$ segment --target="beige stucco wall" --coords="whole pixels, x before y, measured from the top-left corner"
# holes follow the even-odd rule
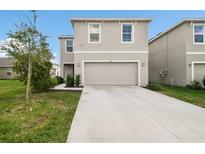
[[[174,84],[182,86],[186,85],[186,46],[185,42],[186,34],[186,28],[183,24],[170,32],[164,35],[158,39],[153,42],[149,44],[149,80],[153,82],[160,82],[168,84],[170,84],[172,79],[173,81],[174,79]],[[163,68],[167,68],[167,77],[164,79],[160,79],[159,75],[160,71],[162,71]]]
[[[161,71],[168,66],[167,55],[168,57],[167,46],[167,37],[165,36],[163,36],[156,41],[150,44],[149,47],[150,52],[149,53],[149,81],[156,82],[162,82],[164,81],[160,79],[159,72]]]
[[[65,45],[66,45],[65,41],[69,38],[61,38],[60,40],[59,38],[60,46],[60,52],[61,56],[60,57],[60,73],[61,77],[64,77],[64,64],[69,64],[74,63],[74,53],[72,52],[66,52]]]
[[[141,86],[146,86],[148,83],[148,54],[145,53],[141,54],[137,54],[133,53],[129,54],[130,53],[126,54],[121,53],[119,54],[115,53],[113,54],[109,53],[103,54],[105,53],[91,53],[93,54],[87,53],[79,53],[74,55],[74,59],[75,63],[74,68],[75,74],[79,74],[81,77],[81,82],[82,80],[82,64],[83,60],[110,60],[108,61],[117,60],[125,60],[123,61],[130,60],[140,60],[140,62],[145,64],[143,67],[140,63],[141,82]]]
[[[121,43],[121,23],[123,23],[124,22],[114,21],[104,21],[101,26],[101,43],[88,43],[88,23],[81,21],[83,22],[74,22],[74,51],[148,51],[147,27],[148,22],[136,22],[134,28],[134,43]],[[128,22],[131,23],[135,23],[133,22]]]

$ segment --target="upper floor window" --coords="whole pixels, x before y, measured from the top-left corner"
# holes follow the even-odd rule
[[[134,41],[134,25],[131,23],[124,23],[123,25],[122,23],[121,30],[121,42],[124,43],[133,43]]]
[[[69,52],[73,52],[73,40],[66,40],[66,51]]]
[[[205,35],[205,29],[204,25],[200,25],[196,24],[198,25],[194,25],[194,43],[198,44],[205,43],[205,37],[204,39]]]
[[[89,34],[88,39],[89,39],[88,42],[91,43],[100,43],[101,41],[101,24],[97,23],[89,23],[88,26],[89,26],[88,31],[88,36]]]

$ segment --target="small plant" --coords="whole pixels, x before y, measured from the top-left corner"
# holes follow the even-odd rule
[[[50,81],[50,85],[52,88],[58,84],[57,78],[53,77],[55,78],[51,78]]]
[[[193,88],[191,84],[188,84],[187,83],[186,88],[193,89]]]
[[[196,90],[200,90],[203,89],[203,88],[200,81],[199,80],[195,80],[195,79],[190,83],[192,84],[185,86],[188,88]]]
[[[65,83],[64,79],[62,77],[58,76],[56,76],[57,84],[60,84]]]
[[[66,86],[69,87],[73,87],[74,85],[74,77],[72,75],[68,74],[66,80]]]
[[[205,86],[205,75],[204,78],[202,81],[204,88]]]
[[[75,84],[78,88],[80,84],[80,75],[76,75],[75,82]]]
[[[162,91],[162,88],[160,87],[161,86],[155,83],[152,83],[150,82],[147,87],[149,89],[155,91]]]

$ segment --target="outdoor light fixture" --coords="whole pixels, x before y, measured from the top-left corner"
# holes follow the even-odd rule
[[[145,62],[142,62],[142,67],[146,66],[145,65]]]

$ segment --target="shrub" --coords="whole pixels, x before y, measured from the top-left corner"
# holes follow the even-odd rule
[[[80,75],[76,75],[75,81],[75,85],[78,87],[80,84]]]
[[[50,88],[53,88],[56,84],[57,86],[57,82],[56,78],[46,78],[48,79],[41,80],[37,80],[33,86],[32,89],[33,92],[45,92],[50,90]]]
[[[57,84],[60,84],[65,83],[64,79],[62,77],[58,76],[56,76]]]
[[[185,87],[196,90],[200,90],[203,89],[201,84],[199,80],[193,80],[191,83],[191,85],[188,85]]]
[[[31,84],[32,92],[40,92],[49,91],[54,85],[53,86],[54,82],[53,83],[52,78],[50,76],[50,70],[52,66],[52,63],[48,61],[47,61],[43,63],[41,64],[43,65],[38,64],[35,60],[35,62],[33,62],[32,73],[31,80]]]
[[[50,85],[52,88],[58,84],[57,78],[52,78],[50,79],[51,81],[51,85]]]
[[[66,78],[66,86],[69,87],[73,87],[74,85],[74,77],[73,76],[68,74]]]
[[[161,86],[155,83],[149,83],[147,87],[149,89],[155,91],[162,91],[162,88],[160,87]]]
[[[205,76],[204,79],[202,81],[204,88],[205,86]]]
[[[186,88],[193,89],[193,88],[191,84],[188,84],[187,83]]]

